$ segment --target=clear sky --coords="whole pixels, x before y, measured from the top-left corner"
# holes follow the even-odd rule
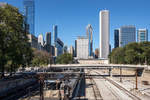
[[[56,24],[57,26],[58,24],[58,37],[59,37],[63,40],[66,45],[71,46],[69,45],[74,45],[74,41],[77,37],[78,36],[82,36],[86,35],[86,31],[85,28],[87,24],[91,24],[93,28],[93,43],[94,49],[99,47],[99,11],[105,9],[109,10],[110,12],[110,43],[113,48],[114,46],[114,29],[119,27],[123,25],[135,25],[136,29],[141,28],[145,28],[150,29],[150,0],[35,0],[35,28],[36,36],[41,33],[44,34],[47,32],[52,32],[52,25]],[[17,7],[22,11],[23,11],[23,0],[0,0],[0,1],[5,2],[6,2]]]

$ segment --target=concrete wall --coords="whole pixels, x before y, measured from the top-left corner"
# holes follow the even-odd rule
[[[90,60],[86,60],[82,59],[84,60],[79,60],[77,61],[81,64],[109,64],[109,60],[107,59],[102,59]]]

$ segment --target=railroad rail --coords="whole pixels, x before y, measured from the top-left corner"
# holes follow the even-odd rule
[[[103,100],[100,92],[96,83],[91,76],[89,76],[90,82],[92,83],[92,87],[94,94],[95,100]],[[88,73],[90,74],[90,72]]]
[[[123,87],[112,80],[108,78],[102,76],[103,78],[115,86],[119,89],[121,90],[131,98],[134,100],[142,100],[142,99],[132,93]],[[96,73],[100,75],[101,75],[99,72],[95,71],[94,72]]]

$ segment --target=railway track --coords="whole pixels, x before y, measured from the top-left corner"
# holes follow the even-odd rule
[[[127,95],[134,100],[143,100],[141,99],[137,96],[132,93],[123,87],[112,80],[108,78],[102,76],[103,78],[116,87],[121,90]],[[95,71],[93,71],[99,75],[101,75],[99,72]]]
[[[91,76],[87,77],[89,78],[92,85],[92,87],[94,94],[95,100],[103,100],[100,92],[96,83],[92,77]],[[90,75],[90,72],[89,73]]]

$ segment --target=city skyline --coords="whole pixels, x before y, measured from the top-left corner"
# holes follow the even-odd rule
[[[149,30],[150,25],[148,21],[149,19],[150,14],[148,13],[147,13],[150,8],[148,5],[150,1],[146,0],[142,1],[134,1],[136,0],[130,1],[131,0],[121,1],[117,0],[117,2],[105,0],[100,1],[98,0],[91,1],[89,0],[78,1],[80,0],[73,1],[63,0],[61,1],[55,0],[48,1],[50,0],[45,0],[45,3],[40,0],[36,0],[35,5],[35,32],[37,37],[40,33],[46,34],[44,33],[48,32],[52,32],[52,26],[56,24],[59,28],[58,33],[64,43],[69,46],[74,45],[74,41],[78,35],[79,36],[86,34],[85,33],[85,28],[87,24],[91,24],[93,27],[93,44],[94,42],[93,48],[99,48],[99,11],[104,9],[107,8],[110,12],[110,43],[113,49],[114,47],[114,29],[121,27],[119,26],[128,25],[134,25],[137,29],[142,28],[146,28]],[[1,2],[6,2],[13,5],[17,7],[22,11],[23,11],[23,1],[13,0],[1,0]],[[125,5],[128,5],[128,9],[126,9]],[[136,6],[132,6],[136,3]],[[67,37],[68,38],[70,39],[68,41]],[[51,6],[47,5],[51,4]],[[89,5],[91,5],[90,7],[89,9]]]

